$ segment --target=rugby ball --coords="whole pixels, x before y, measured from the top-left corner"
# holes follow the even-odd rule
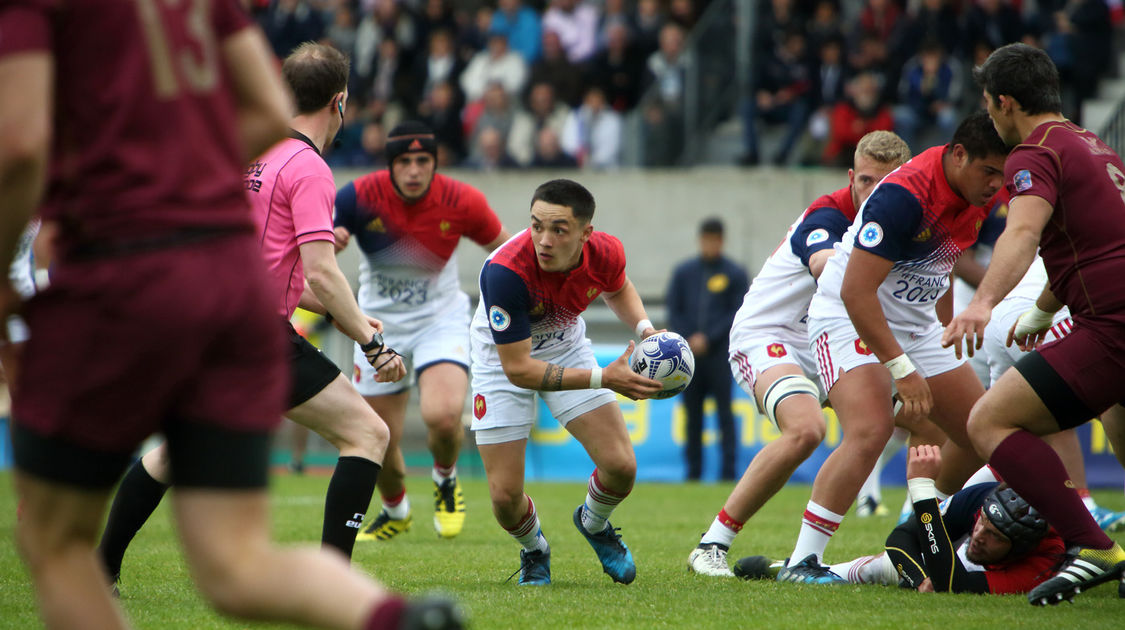
[[[659,399],[669,398],[683,391],[691,381],[694,371],[694,356],[685,339],[676,333],[662,332],[653,335],[638,343],[630,357],[630,367],[636,373],[663,383],[665,389],[652,397]]]

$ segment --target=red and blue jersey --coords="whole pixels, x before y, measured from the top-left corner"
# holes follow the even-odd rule
[[[820,279],[818,291],[810,306],[810,316],[816,318],[846,317],[846,313],[839,295],[845,270],[852,250],[857,248],[894,262],[893,267],[877,292],[890,325],[915,330],[937,324],[934,303],[948,290],[953,265],[964,250],[974,244],[992,202],[983,207],[972,206],[950,187],[943,168],[943,158],[948,146],[930,148],[884,178],[866,201],[840,243],[837,254],[830,258]]]
[[[584,339],[585,327],[580,315],[600,294],[618,292],[626,282],[624,248],[618,239],[603,232],[594,231],[583,247],[579,266],[567,272],[547,272],[539,266],[529,230],[524,230],[493,252],[485,262],[480,275],[481,301],[474,319],[472,330],[474,339],[497,344],[511,343],[532,338],[532,356],[551,355]]]
[[[732,347],[738,344],[743,335],[754,330],[779,326],[802,333],[806,332],[808,307],[817,285],[808,267],[811,256],[818,251],[834,248],[854,220],[856,212],[851,194],[852,187],[848,186],[815,200],[790,227],[786,237],[767,260],[753,281],[734,320],[731,332]]]
[[[335,226],[347,228],[361,250],[359,303],[367,312],[375,314],[390,328],[416,329],[451,308],[464,308],[454,253],[462,235],[483,246],[495,240],[502,230],[501,222],[481,192],[474,187],[436,173],[426,196],[409,205],[395,192],[388,169],[359,177],[336,194]]]

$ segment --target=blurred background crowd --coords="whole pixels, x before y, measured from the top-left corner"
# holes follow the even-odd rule
[[[980,92],[972,83],[971,68],[998,46],[1020,40],[1046,49],[1060,69],[1065,85],[1064,113],[1081,124],[1081,103],[1095,94],[1100,79],[1115,73],[1114,35],[1125,16],[1120,0],[253,0],[255,14],[280,58],[301,42],[312,40],[335,46],[353,59],[349,106],[337,147],[327,158],[334,167],[384,166],[384,133],[402,119],[422,119],[439,134],[439,165],[488,170],[497,169],[689,165],[702,162],[847,166],[858,138],[875,129],[894,130],[918,150],[947,140],[960,117],[980,105]],[[709,150],[724,132],[738,151]]]

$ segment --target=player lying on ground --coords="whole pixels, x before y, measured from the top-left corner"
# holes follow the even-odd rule
[[[1004,594],[1027,592],[1051,576],[1064,556],[1064,546],[1061,538],[1031,506],[1006,485],[993,482],[970,485],[939,505],[933,481],[940,470],[940,449],[934,446],[910,447],[907,473],[910,496],[913,502],[913,517],[896,527],[888,537],[885,552],[829,566],[829,570],[851,583],[897,585],[923,592],[983,593]],[[741,559],[735,566],[741,577],[767,577],[773,572],[762,556]]]

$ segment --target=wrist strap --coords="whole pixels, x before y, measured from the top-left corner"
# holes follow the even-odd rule
[[[383,337],[380,333],[376,331],[368,343],[359,345],[364,354],[380,348],[384,345]]]
[[[599,367],[591,368],[589,389],[598,389],[602,387],[602,382],[603,368]]]
[[[929,499],[937,499],[937,494],[936,485],[933,479],[922,477],[912,478],[907,480],[908,486],[908,490],[911,501],[913,503]]]
[[[891,375],[894,380],[899,380],[915,372],[915,367],[910,360],[908,356],[904,353],[884,363],[884,366],[890,371]]]
[[[638,322],[634,330],[635,336],[639,338],[643,335],[644,331],[653,326],[652,322],[646,318]]]

